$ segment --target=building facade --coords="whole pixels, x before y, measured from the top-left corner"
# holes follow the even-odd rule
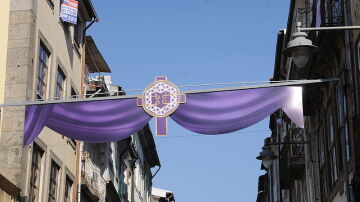
[[[120,183],[119,182],[121,201],[128,202],[151,202],[151,194],[152,180],[160,169],[161,165],[157,153],[155,144],[152,133],[148,124],[145,127],[129,138],[119,142],[119,146],[123,148],[121,152]],[[157,167],[157,171],[154,173],[151,172],[151,168],[155,168],[153,167]]]
[[[151,168],[156,166],[161,167],[150,128],[146,126],[128,139],[115,142],[96,144],[91,144],[73,140],[57,133],[46,127],[30,146],[23,147],[23,138],[25,107],[1,107],[0,119],[0,201],[29,201],[33,202],[52,201],[117,201],[148,202],[151,198],[152,175]],[[59,14],[62,0],[25,0],[21,1],[3,0],[0,5],[0,104],[7,103],[29,101],[42,101],[54,99],[71,99],[108,96],[119,96],[125,94],[120,87],[112,84],[110,76],[104,75],[111,71],[91,36],[86,36],[86,31],[98,18],[90,0],[78,0],[77,24],[71,24],[62,21]]]
[[[87,0],[79,1],[78,22],[74,25],[64,22],[59,18],[60,6],[61,1],[47,0],[38,1],[34,0],[15,1],[5,0],[0,2],[1,23],[1,30],[0,99],[1,103],[21,102],[32,100],[62,99],[81,94],[83,82],[83,57],[84,31],[87,23],[97,18],[91,2]],[[76,141],[60,135],[46,128],[41,133],[34,143],[27,147],[23,147],[24,113],[24,107],[6,107],[1,109],[0,134],[0,172],[2,176],[20,190],[19,198],[23,201],[73,201],[76,197],[77,158],[79,153],[76,149]]]
[[[306,65],[302,68],[297,66],[291,57],[287,57],[281,53],[291,39],[291,35],[296,31],[296,23],[300,21],[303,27],[330,27],[360,25],[360,5],[358,1],[333,0],[291,0],[290,5],[287,28],[278,32],[273,80],[330,79],[335,77],[339,80],[315,85],[311,85],[303,87],[303,100],[305,124],[304,129],[298,128],[294,125],[282,110],[277,111],[271,116],[269,126],[272,132],[270,137],[265,140],[265,144],[270,146],[276,157],[269,168],[261,167],[267,171],[265,175],[259,177],[258,200],[267,202],[282,201],[313,202],[317,201],[328,202],[353,202],[360,201],[360,150],[359,143],[360,125],[359,116],[360,112],[359,97],[360,81],[359,77],[360,65],[360,31],[308,31],[308,37],[319,48],[318,52],[312,55]],[[271,144],[280,142],[289,144]]]

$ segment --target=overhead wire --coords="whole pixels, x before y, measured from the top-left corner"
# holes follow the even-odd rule
[[[208,135],[204,134],[196,134],[192,135],[186,135],[170,136],[160,136],[160,138],[157,138],[162,140],[164,139],[179,138],[198,137],[201,137],[199,136],[206,137],[216,137],[220,135],[223,135],[221,134]],[[260,130],[256,131],[240,131],[236,132],[228,133],[228,135],[231,134],[241,134],[256,133],[271,132],[271,130]]]
[[[213,83],[195,84],[191,84],[187,85],[177,86],[179,88],[184,88],[203,87],[215,86],[234,85],[239,85],[245,86],[245,84],[251,84],[270,83],[278,83],[295,82],[299,80],[283,80],[281,81],[262,81],[242,82],[235,82],[217,83]],[[90,96],[94,94],[84,94],[82,95],[75,95],[56,97],[48,98],[36,99],[30,100],[33,101],[42,101],[61,100],[67,100],[76,99],[80,98],[84,96]],[[108,92],[100,92],[96,94],[98,95],[107,95],[123,93],[140,92],[145,90],[143,89],[131,89],[129,90],[124,90]]]

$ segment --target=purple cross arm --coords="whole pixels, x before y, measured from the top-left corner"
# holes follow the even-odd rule
[[[156,135],[159,136],[163,136],[167,135],[167,118],[165,117],[156,117]]]

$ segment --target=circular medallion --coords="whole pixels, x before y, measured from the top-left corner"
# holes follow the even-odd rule
[[[176,85],[168,81],[164,80],[158,80],[149,85],[144,91],[143,96],[143,107],[146,112],[152,116],[157,117],[164,117],[168,116],[174,112],[178,107],[180,102],[179,99],[179,90]]]

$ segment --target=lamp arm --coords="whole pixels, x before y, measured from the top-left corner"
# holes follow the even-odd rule
[[[312,27],[306,28],[298,27],[298,30],[301,31],[331,31],[348,30],[360,30],[360,26],[340,26],[336,27]]]

